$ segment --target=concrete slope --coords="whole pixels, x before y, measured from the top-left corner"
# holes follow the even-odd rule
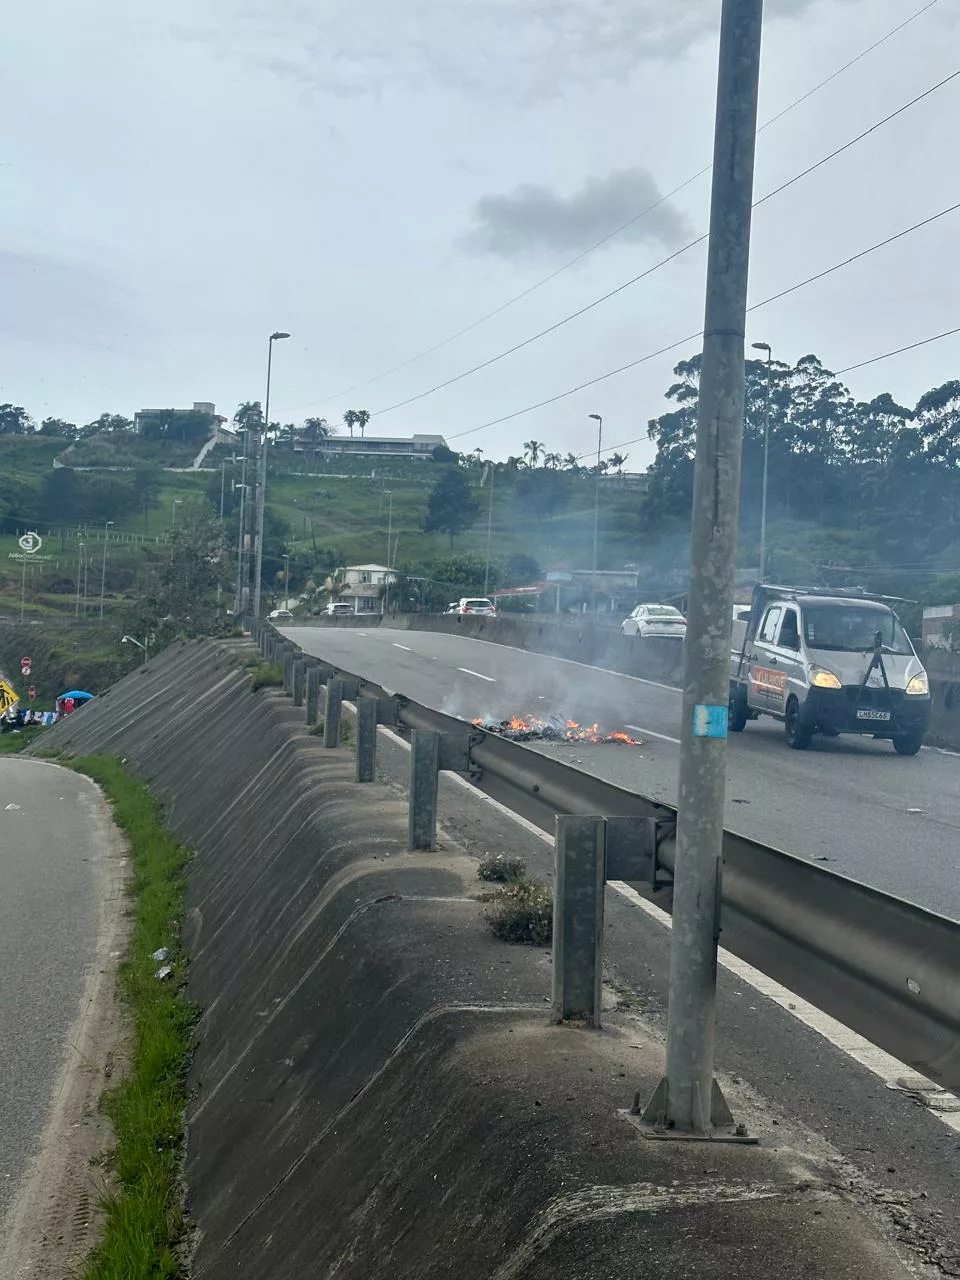
[[[114,751],[151,782],[177,835],[196,849],[189,887],[190,992],[204,1006],[188,1122],[187,1197],[199,1229],[191,1276],[201,1278],[459,1280],[627,1280],[675,1277],[898,1278],[911,1274],[873,1218],[839,1190],[840,1166],[827,1147],[780,1119],[759,1120],[760,1147],[644,1140],[622,1113],[635,1091],[650,1093],[662,1069],[662,1045],[638,1017],[611,1008],[602,1034],[548,1024],[549,956],[495,942],[484,927],[474,863],[446,836],[437,854],[407,854],[403,797],[385,784],[355,785],[350,751],[325,751],[287,699],[273,690],[252,695],[233,646],[196,643],[172,649],[52,731],[44,741],[74,753]],[[735,1108],[745,1103],[738,1084],[726,1081]]]

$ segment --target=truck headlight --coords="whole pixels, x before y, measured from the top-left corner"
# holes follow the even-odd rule
[[[929,685],[928,678],[925,672],[920,672],[909,681],[906,687],[906,693],[909,695],[929,695]]]
[[[819,667],[813,667],[811,673],[811,684],[817,687],[831,689],[842,689],[842,684],[839,678],[832,672],[826,669]]]

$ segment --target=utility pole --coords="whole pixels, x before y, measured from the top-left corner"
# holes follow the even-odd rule
[[[249,503],[247,501],[247,471],[250,440],[252,431],[248,420],[243,429],[243,453],[241,469],[241,493],[239,517],[239,527],[237,561],[237,580],[235,598],[235,615],[240,616],[244,611],[245,599],[247,547],[246,526]]]
[[[84,544],[81,538],[78,542],[78,556],[77,579],[76,589],[75,616],[79,618],[80,607],[81,585],[81,580],[84,551]]]
[[[744,402],[744,341],[763,0],[723,0],[722,10],[702,368],[700,380],[692,524],[690,592],[686,636],[667,1039],[667,1071],[643,1116],[684,1133],[709,1133],[717,1125],[733,1121],[713,1078],[716,984],[721,887],[726,735],[729,699],[731,625]]]
[[[752,344],[753,349],[765,351],[767,355],[764,415],[763,462],[759,562],[759,583],[765,582],[766,540],[769,448],[772,349],[768,343],[757,342]]]
[[[103,619],[105,584],[105,577],[107,557],[108,537],[108,529],[114,525],[114,521],[106,521],[104,527],[104,541],[102,559],[102,567],[100,597],[99,608],[99,620],[102,625]]]

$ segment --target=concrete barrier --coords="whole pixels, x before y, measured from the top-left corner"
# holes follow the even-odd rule
[[[203,1008],[188,1117],[187,1203],[198,1230],[191,1274],[203,1280],[340,1277],[344,1280],[542,1280],[561,1275],[596,1280],[662,1280],[681,1275],[797,1280],[870,1274],[888,1280],[906,1276],[856,1205],[831,1191],[834,1169],[798,1152],[796,1136],[777,1129],[764,1149],[643,1142],[623,1115],[635,1089],[647,1096],[663,1069],[661,1047],[637,1018],[610,1012],[602,1035],[549,1024],[550,973],[545,954],[496,943],[484,927],[474,862],[445,837],[442,853],[407,854],[406,805],[382,783],[355,784],[352,752],[324,749],[290,699],[274,688],[252,693],[234,643],[195,642],[172,648],[51,730],[43,741],[73,754],[113,752],[149,781],[178,837],[192,847],[185,940],[191,959],[189,993]]]

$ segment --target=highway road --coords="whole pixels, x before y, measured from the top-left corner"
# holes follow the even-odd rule
[[[104,874],[103,863],[110,837],[105,837],[106,809],[88,778],[38,760],[0,759],[0,974],[0,1240],[4,1239],[3,1221],[39,1148],[71,1039],[76,1029],[90,969],[99,962]],[[47,1187],[44,1192],[48,1200],[59,1188]]]
[[[927,908],[960,920],[960,757],[928,748],[914,758],[897,756],[889,743],[860,738],[817,739],[806,753],[787,749],[780,724],[766,719],[750,723],[742,735],[731,735],[729,744],[726,827],[830,868]],[[676,804],[681,693],[675,688],[482,641],[438,633],[373,629],[292,627],[283,632],[308,652],[440,711],[463,718],[553,714],[610,729],[625,728],[643,738],[643,746],[538,744],[534,748],[645,796]]]

